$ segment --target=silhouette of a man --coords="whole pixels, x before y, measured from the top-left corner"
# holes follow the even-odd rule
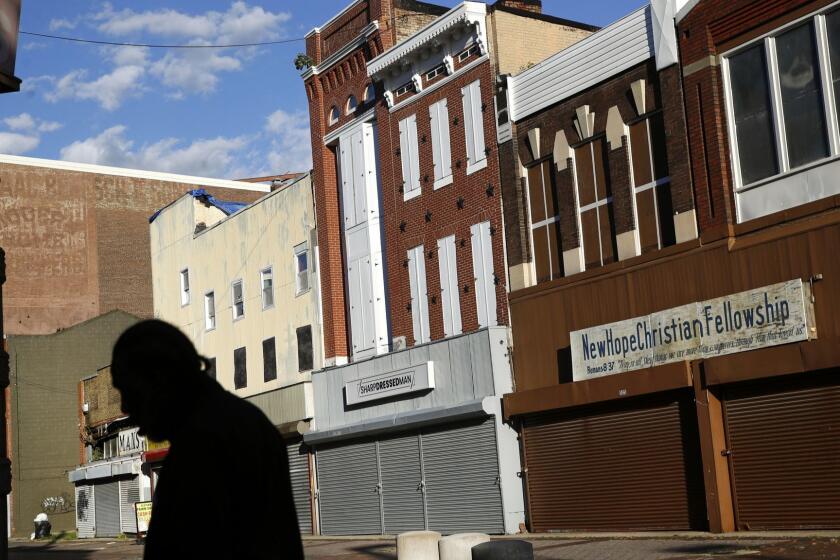
[[[172,558],[303,559],[303,553],[291,491],[286,450],[281,435],[258,408],[226,391],[205,373],[210,362],[198,355],[190,340],[175,327],[157,319],[136,324],[125,331],[114,345],[112,364],[113,385],[121,392],[123,409],[146,436],[154,440],[168,440],[171,445],[156,488],[151,522],[146,540],[145,559]]]

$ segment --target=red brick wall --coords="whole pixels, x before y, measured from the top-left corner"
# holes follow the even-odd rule
[[[413,342],[411,312],[407,307],[411,299],[408,272],[404,265],[408,249],[423,244],[426,255],[426,280],[429,294],[440,294],[439,263],[437,252],[437,240],[455,234],[461,312],[464,333],[478,329],[471,250],[471,225],[489,220],[495,231],[493,236],[494,270],[499,280],[496,288],[498,324],[508,324],[503,247],[502,209],[493,104],[493,75],[490,63],[486,61],[431,93],[418,98],[407,106],[391,113],[383,103],[377,106],[377,120],[379,125],[380,165],[390,310],[393,336],[405,336],[409,343]],[[486,107],[484,114],[485,143],[489,151],[487,168],[466,176],[466,149],[461,88],[476,80],[481,79],[482,100]],[[448,99],[450,138],[453,167],[453,183],[433,191],[434,176],[429,114],[429,106],[444,98]],[[416,113],[420,156],[421,195],[407,201],[403,201],[401,157],[396,153],[399,148],[399,120]],[[441,300],[439,296],[429,302],[431,339],[436,340],[444,337]],[[458,198],[463,198],[463,209],[458,208]],[[431,213],[430,221],[425,220],[427,212]],[[405,232],[399,227],[404,221]]]
[[[684,86],[686,118],[691,154],[691,168],[694,178],[700,232],[735,222],[734,203],[722,79],[719,66],[704,61],[795,18],[829,4],[828,0],[807,1],[797,0],[768,0],[762,3],[750,0],[703,0],[697,4],[678,25],[678,34]]]
[[[151,317],[153,313],[150,246],[148,217],[191,189],[201,186],[145,179],[13,164],[0,164],[0,245],[6,249],[8,281],[5,294],[5,325],[7,334],[50,334],[113,309],[121,309],[141,317]],[[208,188],[209,192],[225,200],[252,202],[264,194],[256,191]]]

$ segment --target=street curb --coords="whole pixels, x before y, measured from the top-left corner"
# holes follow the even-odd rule
[[[552,533],[528,533],[512,535],[500,535],[490,536],[495,540],[517,539],[528,540],[605,540],[609,539],[658,540],[766,540],[803,539],[840,539],[840,531],[746,531],[726,533],[689,532],[616,532],[604,533],[600,532]],[[389,535],[367,535],[333,536],[306,535],[301,538],[305,541],[389,541],[395,542],[396,537]]]

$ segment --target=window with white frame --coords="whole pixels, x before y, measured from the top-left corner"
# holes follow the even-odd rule
[[[532,241],[532,250],[537,282],[544,282],[563,276],[562,251],[559,241],[559,207],[553,173],[553,163],[550,159],[529,168],[527,172],[529,210],[530,214],[530,225]]]
[[[581,243],[583,248],[586,269],[599,267],[615,261],[617,256],[612,192],[609,178],[606,154],[605,138],[602,136],[574,149]]]
[[[453,179],[452,170],[448,106],[445,98],[429,106],[434,175],[434,188],[436,189],[452,183]]]
[[[261,292],[262,302],[262,309],[273,307],[274,303],[273,276],[273,272],[271,267],[268,267],[260,271]]]
[[[206,330],[211,330],[216,328],[215,294],[211,291],[205,294],[205,324]]]
[[[309,277],[309,256],[307,243],[303,243],[295,247],[295,259],[296,295],[298,295],[308,290],[310,286]]]
[[[337,106],[332,106],[329,113],[329,125],[333,125],[337,123],[340,117],[340,112]]]
[[[430,341],[430,336],[428,302],[424,252],[424,247],[420,245],[407,251],[411,299],[411,309],[414,340],[414,344],[421,344]]]
[[[345,114],[351,114],[357,109],[358,105],[357,100],[355,96],[351,94],[347,99],[345,106]]]
[[[184,306],[188,305],[190,302],[190,289],[189,270],[185,269],[180,272],[180,297],[181,305]]]
[[[479,46],[477,44],[473,44],[467,48],[458,55],[458,61],[463,62],[469,58],[473,56],[478,55],[480,52]]]
[[[373,83],[371,83],[366,86],[363,97],[363,103],[369,103],[375,99],[376,95],[375,87]]]
[[[413,114],[399,122],[401,165],[402,163],[403,193],[404,201],[417,196],[421,193],[419,159],[419,154],[417,132],[416,115]]]
[[[641,252],[645,253],[674,243],[675,239],[672,207],[663,116],[661,111],[647,116],[629,125],[631,158],[636,206],[636,219],[638,228]]]
[[[437,77],[446,74],[446,65],[442,64],[425,73],[425,80],[430,81]]]
[[[399,97],[413,91],[414,87],[413,82],[409,82],[397,88],[394,93],[395,97]]]
[[[476,80],[462,89],[462,94],[467,160],[467,175],[487,166],[487,158],[484,133],[483,107],[480,84],[480,80]]]
[[[242,280],[237,280],[232,283],[232,303],[233,319],[235,320],[244,316],[245,308],[243,285]]]
[[[733,170],[737,189],[763,180],[840,154],[840,135],[837,118],[837,108],[840,79],[840,9],[813,15],[799,20],[760,39],[724,55],[723,64],[731,142]]]
[[[441,294],[444,328],[444,333],[446,337],[462,334],[462,325],[458,284],[455,235],[437,240]]]

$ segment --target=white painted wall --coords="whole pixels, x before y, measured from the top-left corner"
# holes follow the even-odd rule
[[[227,389],[242,397],[250,396],[311,381],[311,372],[298,372],[296,328],[312,325],[314,370],[323,366],[322,331],[319,310],[319,282],[315,268],[314,246],[315,215],[310,176],[306,177],[296,183],[268,194],[253,204],[228,217],[216,208],[209,208],[188,194],[162,211],[150,227],[155,316],[178,326],[191,338],[202,355],[216,358],[217,379]],[[309,244],[310,289],[297,296],[295,287],[295,246],[305,242]],[[263,380],[262,340],[275,337],[277,364],[277,380],[267,382]],[[234,390],[233,349],[247,347],[247,388]],[[272,266],[274,287],[274,306],[262,310],[260,270]],[[244,281],[245,316],[233,321],[231,283],[237,279]],[[298,391],[304,401],[289,410],[289,417],[282,421],[292,421],[312,417],[311,392]],[[204,294],[211,290],[215,292],[216,328],[208,331],[205,324]],[[191,296],[189,305],[181,306],[179,271],[189,268]],[[195,224],[204,221],[208,229],[194,234]]]

